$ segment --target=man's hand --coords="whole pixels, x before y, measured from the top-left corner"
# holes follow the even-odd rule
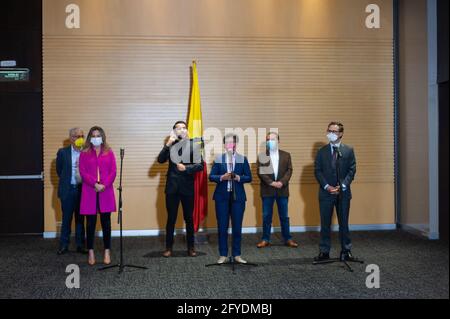
[[[240,181],[240,176],[235,174],[234,180],[238,182]]]
[[[273,182],[269,185],[275,188],[279,189],[283,187],[283,183],[279,181],[275,181]]]
[[[171,146],[177,139],[177,137],[174,131],[172,130],[170,133],[169,139],[167,143],[166,142],[166,146]]]
[[[340,188],[339,186],[335,187],[331,186],[329,186],[328,185],[327,190],[330,194],[336,195],[339,194]]]
[[[177,169],[182,172],[186,170],[186,166],[184,164],[180,163],[177,164]]]
[[[96,192],[100,193],[104,191],[105,190],[105,186],[103,184],[97,183],[96,182],[95,187]]]

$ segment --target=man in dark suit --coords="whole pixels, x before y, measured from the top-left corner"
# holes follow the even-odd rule
[[[169,137],[169,141],[165,144],[158,157],[158,162],[162,163],[169,161],[165,191],[166,197],[166,205],[168,216],[166,227],[166,249],[163,253],[164,258],[172,256],[172,250],[174,239],[174,230],[177,218],[180,201],[183,208],[183,215],[186,225],[186,232],[188,252],[189,256],[194,257],[197,255],[194,247],[194,227],[193,220],[194,198],[194,173],[203,170],[203,162],[201,154],[201,144],[188,138],[187,126],[184,121],[177,121],[174,125]]]
[[[56,166],[56,170],[59,178],[58,197],[60,198],[62,210],[62,221],[60,241],[60,247],[57,253],[60,255],[67,253],[70,240],[72,218],[75,213],[75,235],[77,248],[77,252],[82,253],[87,253],[85,246],[85,237],[84,216],[80,215],[81,183],[81,178],[79,174],[78,163],[81,149],[84,143],[84,136],[83,131],[79,128],[74,128],[69,131],[69,137],[71,144],[67,147],[59,149],[57,153]]]
[[[292,175],[292,163],[290,154],[278,148],[279,140],[279,135],[275,132],[269,132],[266,137],[266,152],[258,155],[257,168],[258,176],[261,180],[260,189],[263,205],[263,232],[262,241],[257,244],[258,248],[266,247],[270,245],[270,240],[273,212],[273,206],[276,201],[277,204],[279,217],[283,239],[286,246],[295,248],[299,246],[292,238],[289,227],[288,207],[289,187],[289,181]]]
[[[248,262],[241,257],[242,223],[247,199],[244,187],[244,183],[250,183],[252,179],[250,167],[247,158],[243,155],[237,153],[236,149],[238,141],[238,136],[234,134],[227,134],[223,140],[226,152],[218,156],[215,160],[210,173],[209,180],[217,184],[213,197],[215,204],[218,230],[219,246],[219,255],[218,264],[222,264],[227,260],[228,252],[228,231],[230,220],[232,224],[232,255],[235,261],[244,264]]]
[[[350,260],[354,260],[351,251],[352,246],[349,234],[349,212],[352,195],[350,186],[354,178],[356,171],[356,161],[354,151],[352,147],[341,143],[344,131],[343,125],[339,122],[331,122],[328,126],[327,133],[327,137],[330,143],[321,148],[318,152],[315,161],[315,176],[319,184],[319,200],[321,221],[320,244],[320,251],[315,260],[320,261],[329,259],[329,254],[331,246],[331,224],[333,209],[336,208],[339,225],[339,235],[341,246],[341,259]]]

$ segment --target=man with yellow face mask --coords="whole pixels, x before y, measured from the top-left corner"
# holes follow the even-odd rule
[[[76,238],[77,252],[82,253],[87,253],[85,246],[85,235],[84,216],[80,215],[81,179],[79,172],[78,165],[81,150],[84,145],[84,132],[79,128],[74,128],[69,130],[70,145],[58,150],[56,162],[56,169],[59,179],[58,196],[61,200],[62,216],[62,222],[60,240],[60,246],[57,254],[60,255],[67,253],[69,247],[71,230],[72,218],[75,212]]]

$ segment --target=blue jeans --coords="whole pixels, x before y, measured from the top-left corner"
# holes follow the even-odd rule
[[[233,257],[241,255],[242,224],[245,207],[246,202],[240,202],[236,201],[232,203],[232,206],[230,210],[230,201],[227,200],[215,201],[217,222],[218,226],[218,230],[219,252],[220,256],[228,256],[228,231],[230,218],[231,218],[232,228],[232,255]]]
[[[292,238],[290,231],[289,219],[288,214],[288,197],[282,197],[275,196],[271,197],[262,197],[263,207],[263,235],[262,240],[270,242],[271,231],[273,214],[273,209],[274,203],[276,200],[277,205],[283,239],[286,242]]]
[[[76,240],[76,244],[78,248],[85,248],[85,237],[84,216],[80,215],[80,209],[81,187],[70,187],[69,192],[64,200],[61,200],[62,212],[62,222],[60,240],[60,248],[68,248],[70,240],[72,219],[75,213],[75,229],[76,231],[75,236]]]

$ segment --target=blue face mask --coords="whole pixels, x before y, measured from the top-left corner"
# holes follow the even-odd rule
[[[270,151],[275,151],[277,148],[277,142],[273,140],[270,140],[266,142],[267,149],[272,150]]]

